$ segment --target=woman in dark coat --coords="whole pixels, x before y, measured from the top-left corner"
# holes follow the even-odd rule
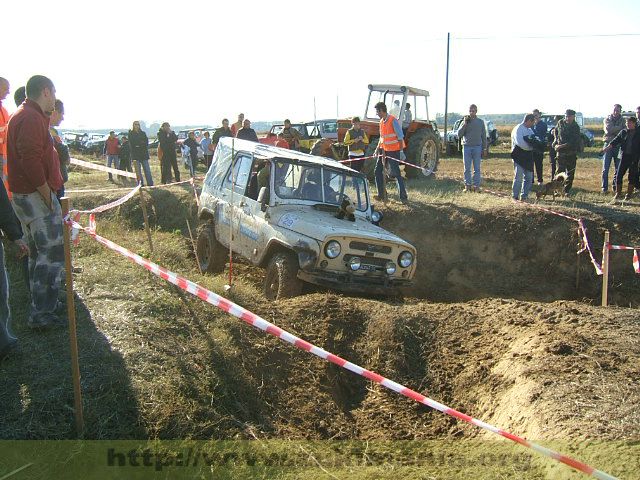
[[[140,182],[144,185],[145,184],[142,176],[141,167],[144,171],[144,175],[148,186],[153,186],[153,181],[149,164],[148,138],[145,132],[141,130],[139,121],[134,121],[132,130],[129,130],[129,136],[130,154],[131,160],[135,161],[136,172]]]

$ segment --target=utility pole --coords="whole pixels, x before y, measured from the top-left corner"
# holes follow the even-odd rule
[[[448,112],[448,99],[449,77],[449,62],[450,40],[450,32],[448,32],[447,37],[447,42],[446,65],[446,74],[445,97],[445,102],[444,125],[444,140],[443,142],[445,154],[446,153],[447,143],[447,134]]]

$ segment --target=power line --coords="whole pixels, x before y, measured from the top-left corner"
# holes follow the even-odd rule
[[[640,36],[640,33],[614,33],[610,34],[585,34],[563,35],[541,35],[519,36],[497,36],[475,37],[451,37],[456,40],[489,40],[512,39],[552,39],[575,38],[591,38],[614,37],[633,37]]]

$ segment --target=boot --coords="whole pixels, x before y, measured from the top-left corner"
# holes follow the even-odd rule
[[[634,189],[634,185],[630,182],[628,186],[627,192],[624,198],[625,201],[627,201],[631,199],[633,195]]]

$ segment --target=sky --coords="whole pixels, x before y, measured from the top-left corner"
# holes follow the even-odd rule
[[[412,1],[405,4],[385,1],[266,1],[190,2],[132,0],[103,2],[3,0],[0,7],[3,36],[8,41],[0,56],[0,75],[10,80],[11,94],[3,103],[10,112],[14,110],[13,91],[35,74],[44,74],[54,81],[58,97],[65,102],[65,128],[125,128],[137,119],[149,123],[167,121],[175,125],[218,125],[224,116],[234,121],[240,111],[253,121],[281,120],[308,121],[316,119],[363,115],[370,83],[402,84],[428,90],[431,116],[445,111],[446,61],[446,37],[451,32],[448,112],[466,112],[470,103],[478,104],[478,114],[527,112],[535,108],[555,114],[571,107],[587,116],[606,116],[617,102],[630,111],[640,104],[640,64],[635,60],[640,44],[640,3],[636,0],[600,1],[459,1],[451,2]]]

